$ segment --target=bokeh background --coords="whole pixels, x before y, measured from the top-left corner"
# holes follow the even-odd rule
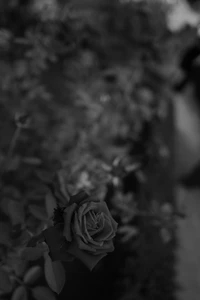
[[[84,299],[149,300],[198,299],[200,289],[199,250],[199,229],[198,202],[199,172],[198,163],[200,158],[199,119],[199,28],[200,10],[198,1],[172,0],[36,0],[1,0],[0,7],[0,194],[0,299],[22,300]],[[61,169],[63,182],[72,195],[83,189],[106,201],[113,216],[119,224],[118,234],[115,240],[115,250],[99,263],[91,273],[80,262],[64,263],[66,274],[66,283],[60,295],[56,295],[47,285],[43,257],[29,262],[22,259],[21,253],[30,237],[39,233],[49,225],[50,212],[46,198],[55,173]]]

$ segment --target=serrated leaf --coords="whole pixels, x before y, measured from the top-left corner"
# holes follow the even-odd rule
[[[23,286],[18,286],[20,287],[16,288],[12,295],[11,300],[28,300],[28,296],[26,288]]]
[[[45,257],[45,266],[44,264],[45,277],[48,284],[51,289],[58,294],[60,293],[64,286],[65,282],[65,271],[63,266],[60,261],[55,261],[53,262],[48,254],[46,254]]]
[[[26,247],[26,248],[22,250],[21,254],[21,258],[25,260],[32,261],[36,260],[43,256],[44,252],[44,249],[38,247],[32,248],[34,247]]]
[[[44,221],[48,219],[46,211],[43,207],[36,205],[29,205],[29,210],[32,215],[36,218],[42,221]]]
[[[1,267],[0,269],[0,290],[4,292],[4,293],[8,293],[11,292],[12,288],[12,285],[8,275],[6,271],[4,271]]]
[[[23,280],[24,282],[25,283],[30,285],[34,283],[39,279],[42,274],[42,270],[40,266],[35,266],[33,267],[32,267],[28,270],[24,276]]]
[[[45,199],[46,208],[47,214],[49,218],[53,218],[52,217],[54,213],[54,210],[57,206],[56,200],[50,191],[46,196]]]
[[[32,288],[32,293],[33,297],[37,300],[56,300],[56,298],[52,291],[48,288],[44,286],[38,286],[33,289]]]
[[[10,226],[9,224],[4,222],[0,222],[0,244],[10,247],[8,246],[11,246],[12,242],[10,234],[11,233]]]
[[[19,224],[24,223],[25,214],[23,204],[19,202],[13,200],[9,200],[8,205],[8,213],[11,220],[12,225],[16,225]]]

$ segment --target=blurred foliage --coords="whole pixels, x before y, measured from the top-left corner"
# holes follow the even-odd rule
[[[104,278],[104,291],[109,287],[111,299],[173,299],[175,289],[173,265],[174,261],[173,251],[175,246],[175,224],[176,210],[173,200],[173,182],[172,178],[173,166],[173,115],[171,103],[172,87],[180,71],[178,67],[180,53],[184,51],[182,41],[189,36],[188,45],[196,35],[191,28],[177,34],[172,34],[167,26],[166,13],[168,6],[158,1],[129,1],[105,0],[39,1],[14,1],[1,1],[0,8],[0,130],[1,136],[0,147],[1,177],[0,244],[1,261],[0,270],[0,288],[2,299],[55,299],[55,295],[46,285],[47,276],[44,269],[47,259],[43,254],[46,249],[44,245],[37,250],[37,255],[33,257],[28,253],[29,262],[23,258],[27,255],[24,249],[29,239],[38,234],[52,223],[52,204],[47,196],[52,183],[56,184],[54,174],[62,169],[60,188],[66,185],[71,195],[83,189],[106,201],[120,225],[114,253],[98,267],[103,274],[116,273],[107,283]],[[71,291],[69,287],[59,296]],[[68,273],[74,267],[68,266]],[[96,299],[103,297],[100,292]],[[78,280],[75,288],[79,287]]]

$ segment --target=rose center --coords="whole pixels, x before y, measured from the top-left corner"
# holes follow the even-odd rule
[[[87,215],[87,228],[93,230],[97,229],[99,228],[100,218],[100,213],[96,213],[93,211],[89,211]]]

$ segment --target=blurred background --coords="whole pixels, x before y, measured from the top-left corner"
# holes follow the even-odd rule
[[[23,300],[85,299],[144,300],[198,300],[200,293],[200,238],[199,234],[200,216],[200,134],[200,90],[199,86],[200,64],[200,1],[172,0],[8,0],[1,0],[0,5],[0,210],[0,299]],[[115,242],[115,250],[99,263],[91,273],[80,262],[64,263],[66,282],[61,294],[57,295],[48,287],[43,258],[30,261],[22,260],[21,253],[30,237],[39,233],[49,225],[50,211],[46,197],[57,170],[62,170],[62,179],[70,193],[74,194],[83,189],[90,193],[95,193],[99,199],[105,200],[119,226]]]

